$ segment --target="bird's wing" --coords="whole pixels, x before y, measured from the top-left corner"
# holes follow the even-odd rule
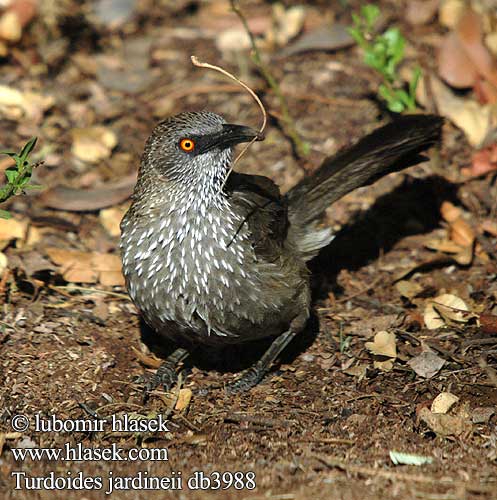
[[[282,248],[287,236],[288,226],[288,220],[286,199],[281,196],[278,186],[268,178],[263,176],[241,174],[234,172],[229,177],[226,187],[230,197],[230,201],[244,217],[242,224],[247,224],[252,237],[252,244],[258,259],[267,262],[272,262],[279,258]]]

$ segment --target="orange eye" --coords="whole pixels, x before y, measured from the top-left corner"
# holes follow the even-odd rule
[[[191,152],[194,148],[195,146],[195,142],[191,139],[182,139],[180,142],[180,147],[183,151],[187,152]]]

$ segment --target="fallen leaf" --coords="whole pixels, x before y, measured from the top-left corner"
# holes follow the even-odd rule
[[[160,367],[163,361],[154,354],[152,352],[148,355],[142,352],[138,349],[131,345],[131,348],[138,359],[142,364],[148,367],[156,369]]]
[[[352,46],[355,42],[347,30],[347,27],[337,22],[330,26],[322,26],[304,35],[281,51],[279,56],[286,57],[301,53],[312,51],[333,51]]]
[[[264,38],[266,44],[270,47],[272,46],[283,47],[300,32],[303,26],[305,18],[305,8],[300,5],[293,6],[286,8],[282,3],[275,3],[273,6],[273,23],[269,30],[266,33]]]
[[[71,152],[79,159],[85,162],[92,163],[96,163],[111,156],[112,149],[117,145],[117,137],[111,129],[101,126],[95,126],[84,128],[76,128],[71,131],[73,142]]]
[[[20,90],[4,85],[0,85],[0,114],[10,119],[17,120],[24,118],[30,120],[36,124],[40,122],[44,113],[54,105],[55,101],[54,97],[49,95],[44,95],[34,92],[29,91],[21,92]]]
[[[129,207],[112,207],[100,211],[99,218],[101,223],[110,235],[117,238],[120,234],[120,223],[122,219],[128,208]]]
[[[0,277],[4,275],[3,274],[7,268],[8,266],[8,260],[6,255],[2,252],[0,252]]]
[[[423,288],[420,284],[404,280],[396,282],[395,287],[400,294],[402,296],[406,298],[411,299],[417,295],[422,292]]]
[[[489,314],[481,314],[478,319],[479,327],[480,325],[480,330],[484,333],[493,335],[497,333],[497,316]]]
[[[184,412],[188,407],[190,404],[192,397],[193,394],[191,389],[186,388],[182,388],[179,392],[178,398],[175,406],[175,410],[180,412]]]
[[[4,249],[12,240],[17,240],[25,238],[28,226],[27,220],[20,220],[13,218],[7,219],[1,219],[0,228],[0,249]]]
[[[490,50],[493,54],[493,55],[497,57],[497,31],[488,34],[485,38],[485,44]]]
[[[40,200],[44,206],[56,209],[79,212],[80,211],[92,211],[97,210],[121,203],[131,196],[136,180],[136,174],[134,173],[125,177],[114,183],[109,183],[100,187],[91,189],[77,189],[65,186],[56,186],[44,192],[40,195]]]
[[[438,71],[443,80],[453,87],[458,88],[465,88],[472,87],[477,80],[479,73],[474,63],[470,57],[465,51],[456,33],[449,33],[443,40],[437,55]]]
[[[50,259],[56,264],[61,267],[60,271],[64,279],[69,282],[86,283],[95,283],[99,280],[102,285],[109,286],[120,286],[124,285],[124,279],[121,269],[121,260],[117,255],[94,252],[86,252],[48,247],[46,252]]]
[[[388,372],[392,370],[394,365],[394,361],[391,359],[383,361],[379,361],[377,360],[373,362],[373,366],[374,368],[384,372]]]
[[[251,42],[249,36],[245,30],[241,28],[231,28],[225,30],[219,34],[216,38],[216,47],[223,53],[248,50],[251,46]]]
[[[462,415],[453,416],[441,413],[434,413],[425,407],[420,410],[419,415],[420,419],[424,421],[430,429],[438,435],[446,437],[450,436],[454,436],[458,437],[471,432],[472,427],[471,422]]]
[[[366,376],[367,370],[367,365],[365,364],[359,364],[348,368],[342,371],[348,375],[358,377],[358,381],[360,381]]]
[[[1,15],[0,20],[0,38],[7,41],[12,43],[17,42],[21,39],[22,33],[22,26],[19,18],[17,14],[13,11],[6,11]]]
[[[466,8],[465,0],[442,0],[440,5],[438,17],[441,25],[447,28],[454,28],[456,27]]]
[[[493,220],[487,219],[483,221],[482,222],[480,226],[482,230],[494,236],[497,236],[497,222]]]
[[[472,410],[472,422],[476,424],[485,424],[489,422],[490,418],[494,415],[496,411],[496,407],[479,407],[481,408],[476,408]]]
[[[454,243],[463,247],[469,247],[473,246],[476,236],[472,228],[467,221],[462,218],[458,218],[458,219],[451,223],[449,232],[450,238]]]
[[[471,87],[478,84],[480,94],[485,95],[488,102],[492,101],[493,90],[497,91],[497,67],[490,52],[483,43],[483,34],[480,15],[475,12],[470,8],[466,8],[459,18],[454,28],[444,39],[438,53],[438,67],[440,76],[452,86],[459,88]]]
[[[437,374],[441,369],[445,363],[445,360],[444,360],[434,353],[430,351],[425,351],[408,361],[407,363],[414,371],[418,375],[422,377],[427,379],[431,378]]]
[[[475,65],[480,75],[493,85],[497,86],[497,68],[494,60],[491,54],[483,43],[483,32],[481,16],[471,8],[467,8],[456,25],[455,30],[462,44],[463,48]]]
[[[450,240],[439,240],[431,239],[424,242],[425,247],[431,250],[438,251],[451,254],[457,254],[464,250],[464,248]]]
[[[497,170],[497,145],[493,144],[486,148],[476,152],[472,156],[471,168],[464,168],[461,170],[464,175],[475,177],[483,175]]]
[[[431,90],[432,95],[440,114],[446,117],[464,132],[471,145],[478,148],[483,146],[487,140],[493,136],[497,130],[497,104],[488,104],[482,105],[472,99],[459,97],[454,94],[442,81],[432,75],[428,80]],[[417,99],[423,104],[427,104],[426,89],[423,82],[418,86],[417,93]]]
[[[458,397],[453,394],[449,392],[441,392],[433,401],[431,407],[431,412],[434,413],[443,413],[443,414],[447,413],[452,406],[459,401],[459,397]]]
[[[384,331],[379,331],[374,337],[374,342],[365,342],[365,347],[373,354],[380,356],[384,356],[394,358],[396,358],[397,354],[396,347],[396,339],[395,334]]]
[[[423,25],[428,23],[434,18],[437,11],[439,7],[440,0],[410,0],[407,5],[407,10],[405,14],[406,19],[409,23],[413,25]]]
[[[442,214],[443,219],[449,223],[451,223],[455,221],[462,216],[462,210],[450,202],[445,200],[441,205],[440,210],[441,216]]]
[[[466,323],[471,319],[476,317],[475,313],[470,312],[468,307],[462,299],[452,294],[443,294],[428,301],[425,308],[424,315],[424,319],[426,327],[431,330],[443,327],[450,323],[451,321],[459,323]]]
[[[419,466],[433,463],[433,458],[431,457],[414,454],[398,452],[396,451],[390,451],[389,455],[394,465],[412,465]]]

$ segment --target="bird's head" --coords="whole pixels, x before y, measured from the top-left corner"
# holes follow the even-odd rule
[[[158,124],[147,141],[142,160],[140,175],[145,174],[159,177],[167,181],[169,185],[176,185],[186,189],[190,186],[196,186],[200,183],[207,188],[221,187],[231,163],[233,147],[237,144],[257,140],[262,140],[263,136],[258,132],[246,126],[229,124],[220,116],[214,113],[204,111],[202,112],[186,112],[173,116]]]

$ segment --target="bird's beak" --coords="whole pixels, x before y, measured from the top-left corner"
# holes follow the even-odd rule
[[[264,140],[264,135],[257,131],[247,126],[232,124],[223,124],[220,132],[210,135],[208,140],[203,149],[202,153],[215,148],[225,149],[240,143],[249,142],[253,140],[260,141]]]

